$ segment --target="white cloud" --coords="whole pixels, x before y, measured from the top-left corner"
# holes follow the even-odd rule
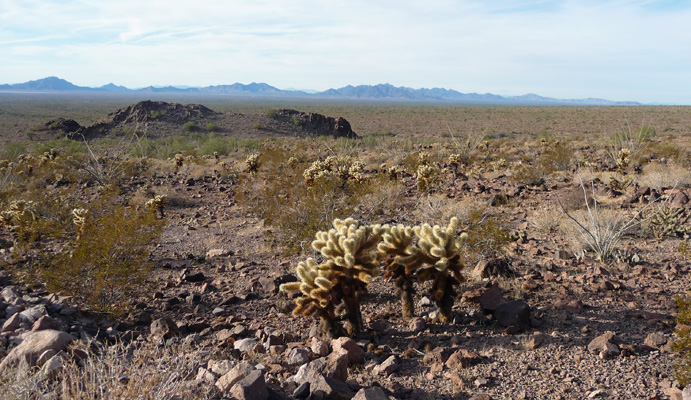
[[[7,82],[18,82],[55,74],[81,85],[100,85],[110,81],[132,87],[165,84],[201,85],[261,81],[280,87],[327,88],[353,84],[389,83],[414,87],[446,87],[465,92],[489,92],[518,95],[529,92],[558,97],[599,97],[645,101],[691,102],[691,57],[686,49],[691,41],[691,31],[685,28],[691,17],[691,7],[664,8],[655,2],[641,0],[484,2],[479,0],[380,1],[375,4],[361,0],[322,2],[309,0],[281,1],[181,1],[1,0],[0,13],[0,74]]]

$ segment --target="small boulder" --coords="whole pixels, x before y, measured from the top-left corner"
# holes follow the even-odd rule
[[[346,383],[327,377],[321,376],[315,381],[310,383],[311,396],[314,398],[318,398],[328,400],[351,400],[355,394],[351,388]]]
[[[531,326],[530,315],[530,307],[524,300],[516,300],[511,302],[502,304],[497,307],[494,316],[499,324],[505,327],[509,327],[513,326],[523,330],[527,329]]]
[[[398,370],[398,360],[396,356],[392,355],[383,362],[375,367],[374,372],[376,376],[380,374],[385,375],[389,375]]]
[[[10,351],[0,364],[0,374],[8,367],[23,364],[29,367],[33,367],[41,354],[50,349],[57,351],[64,350],[69,343],[77,338],[65,332],[54,330],[42,330],[30,334],[17,346]]]
[[[373,387],[369,388],[364,388],[359,390],[355,395],[352,400],[390,400],[389,398],[381,387]]]
[[[615,344],[612,341],[614,337],[614,332],[609,331],[595,338],[589,343],[587,347],[589,352],[594,354],[598,354],[603,359],[614,357],[619,355],[620,351],[619,347]]]
[[[353,339],[346,337],[340,337],[342,338],[335,339],[330,343],[333,349],[333,353],[342,353],[347,355],[348,363],[351,365],[364,363],[364,358],[365,352]]]
[[[269,398],[269,394],[262,371],[254,370],[232,387],[230,391],[230,395],[237,400],[265,400]]]

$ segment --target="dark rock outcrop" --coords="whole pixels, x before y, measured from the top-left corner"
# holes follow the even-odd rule
[[[274,114],[274,119],[284,122],[290,122],[307,132],[318,135],[330,135],[336,137],[342,137],[354,139],[359,137],[352,129],[350,123],[345,119],[341,117],[336,118],[332,117],[328,117],[317,113],[308,113],[290,109],[280,109]]]

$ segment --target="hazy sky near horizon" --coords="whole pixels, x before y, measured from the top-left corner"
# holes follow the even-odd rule
[[[415,88],[443,87],[464,92],[492,93],[508,96],[530,93],[559,98],[597,98],[671,104],[691,104],[691,1],[599,0],[532,1],[436,0],[421,1],[307,0],[256,0],[252,1],[220,0],[181,1],[177,0],[0,0],[0,83],[18,83],[54,75],[81,86],[100,86],[110,82],[132,88],[154,85],[180,85],[201,86],[236,83],[264,82],[277,87],[322,90],[349,85],[388,83]]]

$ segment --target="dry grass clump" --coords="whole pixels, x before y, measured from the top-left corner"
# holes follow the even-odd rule
[[[547,237],[558,232],[564,221],[564,213],[556,207],[547,205],[549,206],[541,206],[531,214],[528,220],[534,229],[541,234]]]
[[[159,347],[151,343],[139,342],[126,344],[120,343],[110,346],[98,343],[85,344],[79,341],[68,353],[72,352],[75,347],[80,347],[87,351],[89,355],[85,360],[66,356],[62,366],[49,377],[38,371],[29,371],[20,368],[6,369],[0,379],[0,399],[22,399],[31,400],[43,397],[82,400],[111,399],[150,399],[193,398],[210,398],[216,390],[213,385],[199,384],[190,384],[199,365],[188,346],[178,345],[167,347]]]
[[[635,179],[639,186],[647,186],[660,192],[662,189],[674,187],[687,187],[691,186],[691,171],[678,165],[672,164],[650,163],[642,167],[642,173]]]

